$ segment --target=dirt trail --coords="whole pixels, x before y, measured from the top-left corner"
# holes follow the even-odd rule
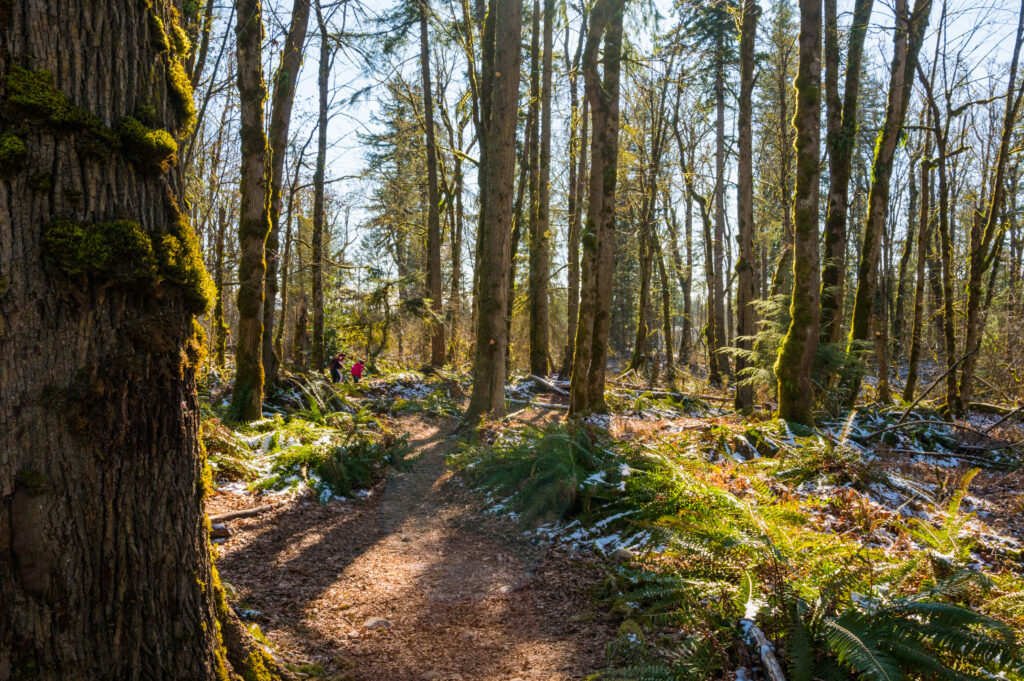
[[[246,606],[260,612],[255,619],[287,661],[318,664],[337,681],[447,679],[458,681],[562,680],[583,678],[604,664],[603,647],[615,631],[598,613],[588,590],[601,576],[597,570],[558,552],[545,552],[515,540],[519,532],[505,523],[481,516],[447,482],[445,455],[454,445],[446,436],[451,424],[412,418],[402,423],[411,438],[414,460],[401,471],[392,471],[386,484],[366,502],[333,502],[325,506],[303,501],[255,518],[232,521],[232,537],[222,548],[218,563],[222,577],[234,587]],[[373,618],[384,618],[383,626],[373,627]]]

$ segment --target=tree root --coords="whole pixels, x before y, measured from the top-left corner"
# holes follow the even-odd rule
[[[255,639],[240,619],[228,605],[225,590],[214,567],[213,589],[218,623],[226,657],[236,675],[245,681],[296,681],[296,677],[279,662],[275,658],[269,650]]]

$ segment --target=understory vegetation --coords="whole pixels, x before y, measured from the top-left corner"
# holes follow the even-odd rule
[[[837,424],[796,430],[779,419],[741,421],[735,417],[664,419],[658,399],[633,410],[637,416],[520,427],[505,424],[450,457],[462,480],[482,493],[485,506],[515,519],[539,540],[563,543],[614,559],[598,597],[620,625],[618,637],[608,646],[609,680],[729,678],[726,672],[765,674],[762,643],[792,679],[917,679],[1024,678],[1024,581],[1020,578],[1021,543],[997,530],[1010,513],[970,493],[980,464],[989,471],[1020,466],[1020,446],[991,452],[926,412],[904,417],[903,411],[857,410]],[[919,450],[892,463],[891,452]]]

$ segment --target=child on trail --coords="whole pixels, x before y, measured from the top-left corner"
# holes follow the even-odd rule
[[[330,364],[330,370],[333,384],[341,382],[342,376],[341,372],[343,368],[343,363],[346,357],[345,353],[341,352],[333,358]]]
[[[358,383],[361,377],[364,370],[364,364],[360,361],[356,361],[351,368],[351,374],[353,378],[353,383]]]

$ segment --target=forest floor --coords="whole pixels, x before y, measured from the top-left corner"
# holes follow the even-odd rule
[[[407,465],[392,469],[364,501],[331,501],[323,506],[301,495],[260,516],[229,521],[231,537],[221,545],[218,568],[281,657],[290,664],[319,666],[316,675],[349,680],[553,680],[583,678],[604,665],[604,646],[614,636],[615,626],[599,615],[590,592],[602,573],[564,550],[547,550],[523,540],[518,528],[506,519],[480,514],[466,490],[452,483],[444,458],[454,445],[448,437],[454,421],[420,416],[403,417],[394,427],[410,436]],[[208,501],[210,515],[265,503],[249,492],[221,491]]]

